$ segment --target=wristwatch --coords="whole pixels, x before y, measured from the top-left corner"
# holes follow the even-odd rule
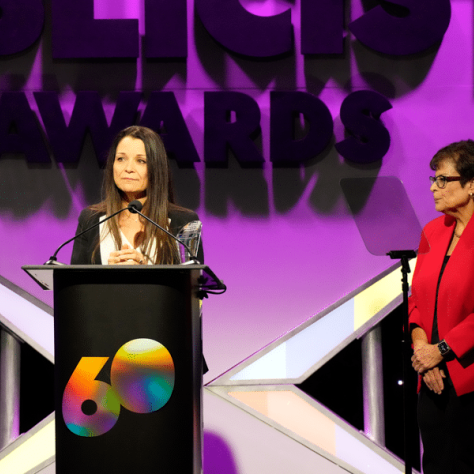
[[[438,349],[443,357],[445,357],[451,350],[451,349],[444,339],[437,344]]]

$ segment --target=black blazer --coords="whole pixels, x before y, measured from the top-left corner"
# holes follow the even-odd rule
[[[75,240],[71,260],[71,264],[92,264],[92,254],[99,241],[99,225],[90,231],[79,237]],[[173,235],[177,235],[178,231],[189,222],[200,219],[195,212],[188,209],[172,206],[169,211],[170,225],[170,231]],[[76,231],[76,235],[91,226],[97,223],[103,214],[99,214],[93,211],[88,207],[80,213],[78,226]],[[201,239],[197,257],[200,263],[204,264],[204,257]],[[97,264],[101,264],[100,258],[97,258]]]

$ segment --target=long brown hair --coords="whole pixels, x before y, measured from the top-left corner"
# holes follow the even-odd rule
[[[168,214],[170,207],[176,208],[174,201],[171,173],[167,156],[163,142],[157,133],[146,127],[134,125],[122,130],[115,138],[108,153],[103,182],[103,200],[90,208],[96,212],[110,215],[122,209],[123,193],[116,185],[114,179],[113,168],[117,146],[122,139],[128,136],[142,140],[145,146],[148,177],[148,186],[146,190],[146,200],[141,212],[166,229],[169,227]],[[144,234],[140,248],[143,254],[149,256],[155,264],[167,264],[180,263],[179,253],[175,241],[168,235],[145,220],[144,225]],[[117,249],[122,248],[122,241],[119,224],[119,214],[108,221],[108,229],[111,234]],[[154,241],[156,250],[154,255],[149,255]],[[100,245],[98,244],[93,253],[93,261]]]

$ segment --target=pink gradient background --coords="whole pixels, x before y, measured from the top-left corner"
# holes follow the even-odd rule
[[[263,170],[242,169],[232,158],[228,169],[204,169],[203,163],[195,165],[200,188],[194,194],[189,186],[192,172],[174,167],[178,194],[184,204],[195,207],[203,223],[206,262],[228,286],[227,294],[204,301],[203,325],[204,351],[210,370],[204,382],[211,380],[388,268],[393,261],[368,254],[340,191],[339,180],[345,177],[396,176],[403,182],[422,226],[436,215],[429,189],[429,160],[438,149],[451,142],[472,137],[474,110],[473,77],[473,8],[471,0],[452,0],[452,20],[440,47],[413,57],[393,58],[365,49],[347,32],[344,56],[307,58],[300,54],[299,29],[299,2],[241,0],[243,5],[255,14],[272,14],[292,7],[295,32],[295,54],[259,64],[230,54],[204,34],[195,20],[193,2],[188,0],[188,57],[185,63],[148,63],[140,57],[131,79],[123,79],[120,65],[52,61],[49,40],[42,39],[40,44],[14,57],[0,58],[0,73],[8,75],[26,75],[24,87],[33,109],[37,109],[32,94],[51,82],[57,84],[65,116],[70,115],[77,90],[100,90],[109,118],[113,112],[115,94],[121,90],[173,90],[202,161],[203,157],[204,91],[238,90],[252,97],[260,105],[263,153],[267,162]],[[28,166],[22,157],[0,156],[0,274],[51,305],[52,294],[42,292],[20,268],[22,264],[43,264],[58,245],[74,234],[80,209],[99,199],[100,173],[88,138],[78,168],[63,169],[54,164],[49,168]],[[353,166],[344,161],[332,146],[299,170],[285,169],[273,170],[269,158],[269,99],[271,90],[298,90],[312,92],[328,106],[334,120],[335,143],[345,138],[339,115],[341,103],[350,92],[362,89],[375,90],[385,95],[394,107],[380,117],[391,135],[391,146],[379,170],[369,166]],[[132,18],[143,15],[143,5],[137,0],[95,0],[95,18]],[[346,17],[358,18],[363,10],[358,0],[346,5]],[[224,183],[222,193],[206,194],[211,183]],[[234,200],[224,192],[228,182],[241,198]],[[70,245],[59,254],[60,260],[68,263],[72,249]],[[227,202],[226,213],[216,212],[219,203]],[[244,199],[254,205],[244,208],[238,204]],[[5,80],[0,83],[0,92],[9,89]]]
[[[135,89],[148,92],[155,73],[168,81],[158,81],[156,90],[170,90],[174,92],[201,159],[203,155],[203,90],[232,90],[245,92],[258,102],[262,115],[262,140],[265,159],[269,161],[269,92],[274,89],[306,90],[315,94],[329,107],[335,123],[335,142],[344,139],[344,130],[339,118],[340,105],[351,90],[374,89],[367,80],[378,74],[377,91],[384,92],[394,107],[381,117],[391,136],[391,146],[379,170],[348,165],[336,152],[333,146],[299,170],[273,169],[268,162],[263,171],[242,169],[232,158],[228,169],[204,170],[204,164],[196,164],[200,188],[193,203],[203,222],[206,262],[227,283],[229,290],[225,295],[209,299],[204,305],[204,347],[210,370],[205,379],[210,380],[387,268],[392,263],[388,258],[372,257],[366,250],[338,189],[340,177],[395,176],[402,180],[422,225],[435,216],[428,184],[429,159],[442,145],[471,136],[473,109],[472,72],[472,2],[452,1],[453,11],[451,23],[439,50],[425,53],[416,58],[390,58],[364,49],[364,61],[358,61],[360,46],[350,35],[346,38],[345,55],[339,58],[304,58],[299,52],[299,3],[294,7],[295,53],[291,57],[267,62],[262,80],[256,85],[246,72],[252,65],[244,59],[237,60],[217,45],[203,45],[217,58],[207,57],[204,66],[196,48],[192,3],[188,5],[189,49],[185,75],[163,73],[173,69],[169,64],[147,66],[145,80],[142,60],[137,60]],[[2,198],[0,210],[0,232],[3,244],[0,250],[0,274],[51,304],[51,294],[42,292],[20,269],[21,264],[42,264],[60,243],[73,235],[80,210],[98,199],[101,173],[91,153],[91,145],[88,139],[78,168],[64,169],[53,164],[49,170],[28,166],[21,157],[3,156],[0,160]],[[64,114],[70,115],[77,90],[75,84],[88,67],[73,61],[55,64],[43,39],[39,47],[15,58],[0,58],[9,74],[25,71],[25,61],[31,64],[25,87],[32,108],[37,109],[32,94],[52,74],[59,85]],[[144,10],[138,3],[100,0],[95,5],[96,18],[128,18]],[[227,195],[206,195],[206,180],[234,184],[242,195],[255,202],[255,210],[242,209]],[[280,2],[244,2],[255,13],[281,11],[287,4]],[[189,170],[181,170],[174,166],[178,194],[187,204],[186,189]],[[112,75],[116,70],[111,66],[110,92],[117,92],[123,84]],[[227,215],[216,213],[213,202],[227,201]],[[104,79],[89,77],[85,82],[102,91]],[[114,101],[105,94],[104,105],[110,118],[113,111]],[[212,78],[213,60],[217,63],[223,82]],[[71,250],[69,245],[60,254],[60,260],[68,263]],[[267,185],[268,193],[248,185],[253,182]],[[357,2],[353,2],[351,15],[355,18],[361,10]],[[279,203],[288,201],[283,212],[275,204],[276,195]],[[260,213],[262,196],[268,212]],[[319,93],[313,85],[316,79],[321,83]],[[107,65],[99,65],[99,70],[107,72]]]

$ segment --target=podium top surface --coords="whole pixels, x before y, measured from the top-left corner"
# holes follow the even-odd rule
[[[207,265],[188,264],[182,265],[119,265],[28,265],[20,267],[25,271],[45,290],[53,290],[53,276],[55,272],[61,272],[82,271],[89,272],[91,271],[103,273],[105,277],[106,273],[128,272],[173,272],[182,273],[194,271],[200,272],[202,278],[199,283],[201,289],[205,291],[219,289],[219,285],[224,285],[217,278]]]

